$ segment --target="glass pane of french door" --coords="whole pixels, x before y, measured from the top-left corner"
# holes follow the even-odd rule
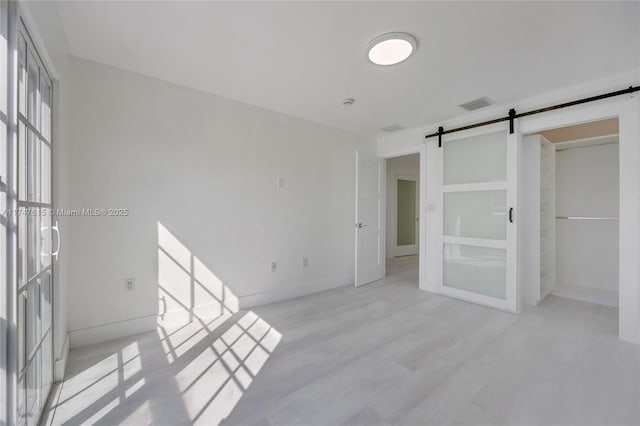
[[[509,211],[515,200],[515,175],[508,162],[513,160],[513,149],[507,129],[500,129],[465,137],[450,138],[442,144],[442,267],[440,291],[451,296],[507,310],[517,310],[513,290],[517,285],[512,264],[515,253],[515,226],[510,222]]]
[[[53,363],[52,332],[53,318],[52,299],[53,295],[51,251],[52,232],[51,213],[51,124],[52,82],[25,28],[21,23],[18,40],[18,174],[18,216],[17,220],[18,260],[17,296],[18,300],[18,377],[17,414],[18,424],[28,425],[37,424],[47,398],[53,378]]]
[[[397,179],[397,246],[415,245],[416,243],[416,181],[411,180]]]

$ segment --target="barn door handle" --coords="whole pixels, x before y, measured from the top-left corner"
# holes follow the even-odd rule
[[[514,211],[513,207],[509,209],[509,213],[508,215],[510,224],[514,222],[513,217],[513,209]]]

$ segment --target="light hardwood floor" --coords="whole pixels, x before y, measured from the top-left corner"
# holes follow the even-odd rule
[[[173,331],[164,329],[71,352],[65,381],[54,389],[52,408],[46,413],[45,422],[53,424],[153,424],[296,425],[426,425],[430,424],[587,425],[640,425],[640,349],[617,340],[617,309],[551,296],[541,306],[513,315],[418,290],[416,257],[394,259],[389,265],[387,279],[359,288],[346,287],[208,320],[200,319]]]

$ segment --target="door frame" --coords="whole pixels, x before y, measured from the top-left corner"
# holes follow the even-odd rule
[[[427,144],[423,142],[421,144],[401,148],[392,152],[387,152],[382,154],[378,154],[380,158],[389,159],[407,155],[418,154],[420,158],[419,163],[419,236],[418,246],[419,274],[419,289],[429,291],[432,289],[428,286],[427,275],[427,255],[431,252],[428,247],[427,235],[434,231],[429,231],[427,223],[427,209],[428,205],[427,200],[427,170],[428,165],[427,152]],[[384,203],[387,204],[387,194],[385,193]],[[386,238],[389,237],[385,235],[385,248],[387,243]]]
[[[392,243],[393,253],[393,257],[412,255],[418,254],[420,237],[419,223],[420,205],[420,175],[399,173],[395,173],[393,177],[393,183],[394,187],[391,213],[391,218],[387,218],[387,220],[391,220],[392,224],[390,228],[392,230],[390,238]],[[416,243],[411,245],[403,246],[398,246],[397,241],[397,221],[398,181],[401,180],[416,181],[416,197],[418,202],[416,204],[416,216],[418,224],[416,228]],[[387,189],[387,194],[389,194],[389,189]]]
[[[547,130],[611,118],[619,118],[619,168],[620,180],[619,231],[620,235],[619,248],[619,322],[618,333],[619,339],[640,345],[640,266],[637,260],[640,256],[640,177],[640,145],[638,141],[640,137],[639,125],[640,97],[631,95],[614,101],[600,102],[570,109],[553,111],[543,114],[518,119],[522,134],[538,133]]]

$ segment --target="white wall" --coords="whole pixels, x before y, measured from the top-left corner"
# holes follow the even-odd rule
[[[396,176],[415,176],[418,185],[419,184],[420,164],[420,158],[419,154],[412,154],[412,155],[390,158],[386,159],[386,176],[387,186],[386,215],[387,219],[386,234],[386,257],[394,257],[396,242],[396,217],[395,213],[396,209],[397,197]]]
[[[354,161],[356,149],[374,150],[371,140],[309,122],[83,60],[74,60],[72,95],[71,201],[67,208],[127,208],[129,217],[75,217],[68,252],[71,258],[69,298],[69,325],[72,347],[146,329],[154,324],[160,297],[164,297],[161,313],[190,303],[191,286],[195,287],[195,305],[215,304],[224,290],[227,303],[247,306],[314,292],[353,283],[354,261],[353,219],[354,209]],[[135,290],[125,291],[124,278],[135,277]],[[278,261],[277,272],[271,272],[271,261]],[[302,268],[302,257],[309,258],[309,267]],[[278,178],[284,178],[284,188],[278,189]],[[127,325],[115,323],[132,319]]]
[[[617,218],[619,213],[619,145],[613,144],[579,147],[556,151],[556,216],[613,217]],[[556,223],[556,285],[560,291],[562,287],[595,289],[613,293],[613,303],[617,304],[617,298],[619,277],[618,264],[619,254],[618,221],[600,220],[568,220],[558,219]]]

